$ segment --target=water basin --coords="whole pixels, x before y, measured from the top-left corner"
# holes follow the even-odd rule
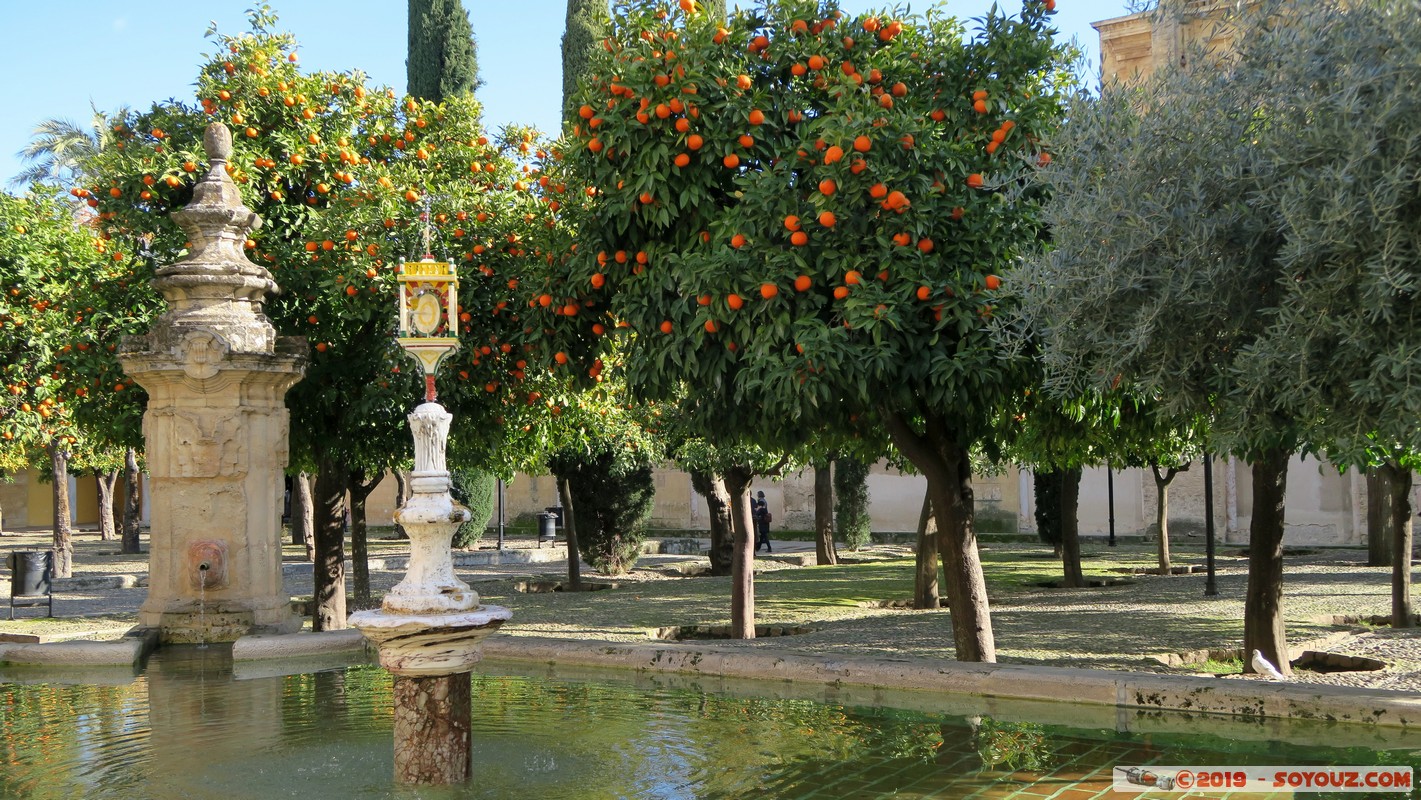
[[[0,798],[223,798],[386,798],[813,798],[1047,798],[1128,797],[1108,792],[1112,765],[1376,764],[1421,767],[1421,737],[1400,729],[1329,724],[1302,724],[1090,708],[1062,703],[1016,703],[949,695],[569,670],[485,662],[473,676],[474,779],[462,788],[401,788],[392,783],[390,674],[371,664],[281,676],[279,662],[234,665],[224,647],[158,650],[141,675],[114,673],[80,684],[56,683],[54,673],[11,668],[0,675]]]

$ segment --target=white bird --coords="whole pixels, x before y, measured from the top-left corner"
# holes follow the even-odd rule
[[[1272,680],[1286,680],[1285,676],[1270,662],[1264,657],[1260,650],[1254,648],[1252,656],[1251,663],[1253,668],[1257,673],[1265,676]]]

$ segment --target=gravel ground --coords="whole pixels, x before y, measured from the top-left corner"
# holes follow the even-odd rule
[[[1218,597],[1203,596],[1204,576],[1131,576],[1127,585],[1075,590],[1043,589],[1003,576],[1005,570],[1026,568],[1024,575],[1058,575],[1059,566],[1031,545],[990,543],[983,547],[999,661],[1197,675],[1199,665],[1167,666],[1158,658],[1171,653],[1239,648],[1247,561],[1233,553],[1218,558]],[[812,542],[776,542],[773,559],[756,560],[757,614],[761,623],[808,626],[814,631],[793,637],[717,642],[725,648],[769,646],[811,653],[954,659],[950,622],[946,612],[873,607],[911,595],[912,554],[905,546],[879,546],[851,557],[864,562],[836,569],[804,568],[798,561],[813,558]],[[678,570],[706,561],[688,556],[645,555],[631,574],[616,578],[619,589],[598,592],[526,594],[514,590],[518,580],[565,577],[566,561],[459,569],[459,574],[488,602],[512,608],[515,616],[501,633],[644,642],[655,628],[676,625],[715,625],[728,623],[728,577],[680,577]],[[1366,567],[1364,551],[1322,550],[1287,558],[1284,604],[1289,636],[1295,650],[1319,642],[1330,652],[1381,659],[1388,668],[1372,672],[1295,672],[1294,681],[1421,692],[1421,631],[1332,625],[1333,615],[1360,617],[1389,614],[1389,569]],[[142,587],[64,591],[56,596],[56,620],[44,619],[43,607],[17,608],[15,622],[0,621],[0,633],[30,633],[55,638],[108,638],[130,627],[147,590]],[[75,575],[81,577],[127,574],[146,579],[146,556],[119,556],[116,545],[87,534],[76,537]],[[1086,545],[1086,565],[1101,575],[1150,562],[1148,546],[1108,548]],[[311,578],[295,548],[288,548],[286,588],[295,597],[311,595]],[[0,536],[0,551],[43,548],[49,539],[41,533]],[[372,570],[375,601],[403,576],[399,571]],[[373,542],[371,555],[402,554],[397,543]],[[1178,563],[1196,562],[1194,551],[1178,555]],[[510,547],[532,547],[531,543],[510,542]]]

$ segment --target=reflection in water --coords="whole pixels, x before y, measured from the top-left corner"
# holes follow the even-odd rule
[[[474,780],[462,787],[395,787],[392,780],[390,675],[371,665],[291,676],[236,679],[225,647],[161,649],[142,676],[119,686],[0,683],[0,798],[223,798],[490,798],[713,798],[1040,797],[1071,786],[1104,789],[1113,764],[1376,763],[1421,765],[1421,751],[1333,750],[1267,741],[1172,734],[1130,735],[971,715],[849,707],[798,699],[750,699],[694,690],[489,674],[473,676]]]

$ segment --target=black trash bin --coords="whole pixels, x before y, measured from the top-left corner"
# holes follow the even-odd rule
[[[43,602],[47,603],[49,616],[53,616],[52,582],[54,563],[54,551],[14,551],[7,556],[6,565],[11,571],[11,592],[9,618],[13,619],[13,613],[15,605],[35,605]]]
[[[540,547],[543,542],[555,542],[557,534],[557,516],[549,512],[545,512],[537,515],[539,524],[538,540]]]

